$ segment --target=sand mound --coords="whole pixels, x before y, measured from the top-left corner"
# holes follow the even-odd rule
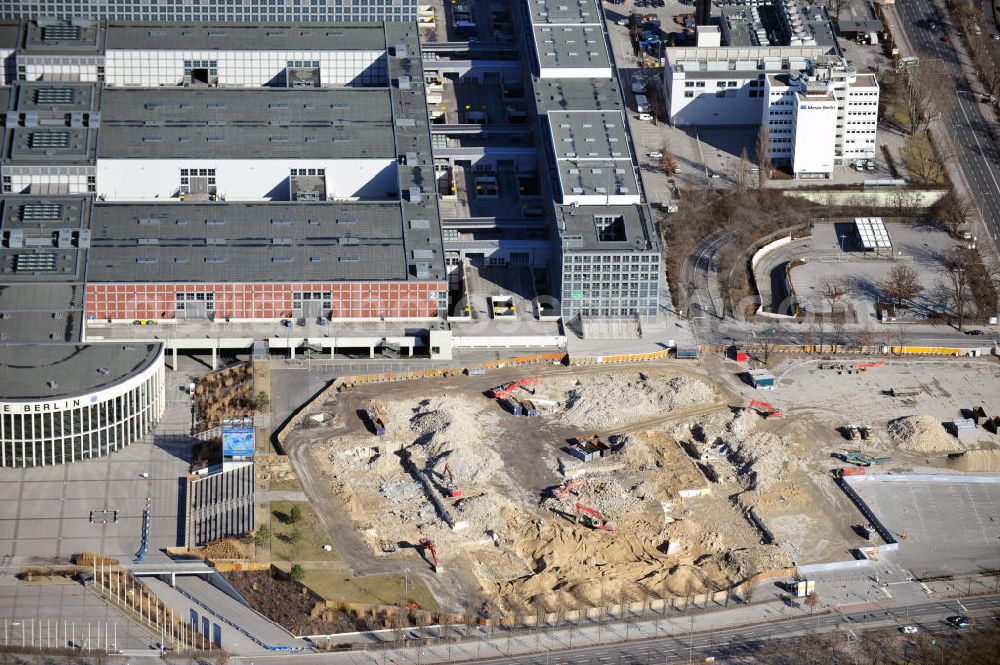
[[[558,404],[545,410],[559,423],[583,429],[605,429],[622,426],[663,415],[670,411],[710,402],[716,398],[715,390],[708,384],[700,380],[684,376],[668,378],[664,377],[650,377],[640,372],[585,376],[565,387],[565,381],[547,380],[539,392],[551,396]]]
[[[982,449],[967,451],[958,456],[948,459],[948,466],[955,470],[966,472],[1000,472],[1000,450],[994,449]]]
[[[888,429],[891,438],[897,447],[906,451],[920,453],[949,452],[962,449],[960,443],[946,431],[942,423],[936,419],[925,415],[903,417],[889,422]]]

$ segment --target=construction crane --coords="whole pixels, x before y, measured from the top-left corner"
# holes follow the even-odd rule
[[[503,398],[508,396],[514,392],[517,388],[538,384],[540,381],[540,377],[527,377],[497,387],[492,390],[492,396],[495,398]]]
[[[758,400],[752,400],[746,410],[754,409],[756,408],[765,418],[770,417],[776,417],[774,418],[782,417],[783,413],[772,405],[766,402]]]
[[[586,478],[580,478],[575,480],[565,482],[561,485],[553,488],[552,493],[556,499],[562,499],[566,497],[570,490],[586,482]]]
[[[577,502],[575,505],[576,515],[576,522],[578,523],[582,520],[586,524],[592,528],[612,532],[616,532],[616,525],[606,520],[600,512],[594,509]]]
[[[444,472],[442,476],[446,474],[448,478],[448,483],[446,487],[447,495],[452,498],[457,498],[462,496],[462,491],[455,479],[455,477],[449,463],[445,463]]]
[[[421,537],[418,542],[419,545],[426,559],[426,553],[429,552],[433,563],[435,573],[440,573],[441,568],[438,556],[433,541],[426,537]]]

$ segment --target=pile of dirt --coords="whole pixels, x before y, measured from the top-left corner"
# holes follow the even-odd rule
[[[887,427],[892,440],[897,447],[905,451],[917,453],[925,453],[946,452],[960,450],[961,446],[957,440],[948,433],[940,421],[932,417],[924,415],[904,417],[891,421]]]
[[[793,470],[795,464],[787,453],[787,441],[769,432],[756,432],[745,438],[726,441],[732,450],[732,459],[738,466],[738,473],[747,483],[748,489],[769,489],[783,482],[786,473]]]
[[[668,415],[670,411],[712,402],[717,398],[713,387],[699,379],[684,376],[670,377],[651,377],[639,372],[583,376],[567,385],[565,379],[546,379],[539,391],[552,398],[557,404],[544,406],[544,412],[561,424],[583,429],[606,429],[620,427],[662,415]]]
[[[949,468],[964,472],[1000,472],[1000,450],[996,449],[980,449],[967,451],[959,455],[949,458],[948,463]]]

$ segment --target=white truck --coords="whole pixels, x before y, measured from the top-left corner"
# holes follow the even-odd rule
[[[636,99],[636,109],[638,113],[642,114],[646,113],[650,113],[651,109],[649,102],[646,96],[638,93],[635,97]]]

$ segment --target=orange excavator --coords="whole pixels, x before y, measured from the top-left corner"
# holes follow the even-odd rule
[[[575,504],[576,514],[576,522],[579,523],[582,519],[584,523],[592,528],[611,532],[615,532],[617,527],[613,522],[607,521],[601,513],[595,509],[588,507],[578,502]]]
[[[528,377],[499,386],[492,390],[492,396],[495,398],[503,398],[508,396],[514,392],[517,388],[538,384],[540,381],[540,377]]]
[[[450,466],[447,462],[443,470],[448,477],[449,481],[446,487],[447,495],[452,498],[457,498],[462,496],[462,491],[457,483],[453,472]]]
[[[421,537],[418,543],[426,558],[428,551],[433,562],[433,564],[435,573],[440,573],[441,568],[438,556],[433,541],[426,537]]]
[[[752,400],[747,408],[748,410],[757,408],[762,415],[766,418],[771,417],[777,418],[782,417],[783,413],[772,405],[766,402],[758,400]]]
[[[561,485],[553,488],[552,493],[556,499],[564,499],[567,495],[573,488],[583,484],[586,482],[586,478],[580,478],[575,480],[565,482]]]

